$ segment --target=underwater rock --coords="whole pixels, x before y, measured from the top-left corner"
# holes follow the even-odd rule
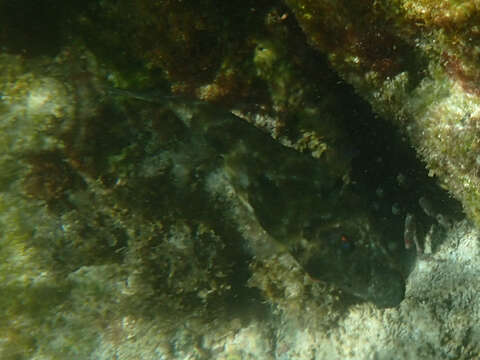
[[[401,266],[393,260],[385,248],[396,239],[383,237],[381,229],[366,209],[370,205],[360,192],[346,186],[340,167],[332,167],[332,158],[313,156],[282,145],[268,134],[220,106],[177,96],[141,97],[110,90],[103,71],[93,55],[85,49],[67,48],[53,60],[29,61],[8,55],[1,56],[4,78],[0,111],[1,142],[4,150],[0,156],[2,166],[0,202],[2,232],[0,275],[5,284],[7,297],[1,297],[6,319],[2,331],[6,345],[0,349],[2,356],[88,353],[98,344],[94,334],[102,331],[124,333],[116,327],[154,317],[161,320],[165,337],[176,331],[179,319],[223,320],[243,312],[264,312],[264,299],[274,303],[276,298],[267,294],[261,269],[253,282],[252,270],[283,256],[299,270],[292,279],[282,278],[282,270],[269,275],[289,289],[299,289],[300,301],[322,302],[341,290],[355,301],[371,301],[381,306],[396,306],[403,298],[404,283]],[[70,334],[64,341],[34,344],[38,341],[58,332]],[[340,238],[331,237],[340,229],[353,239],[350,247]],[[287,297],[287,304],[293,307],[298,298]],[[88,298],[89,308],[84,307],[81,293]],[[72,319],[59,325],[58,317]],[[56,296],[36,296],[52,291]]]
[[[433,1],[414,1],[406,0],[393,3],[384,1],[352,5],[346,2],[287,0],[286,4],[290,7],[312,46],[328,56],[331,66],[348,82],[354,86],[358,94],[368,101],[376,112],[396,125],[407,137],[429,169],[431,176],[437,177],[440,184],[462,203],[465,212],[476,224],[480,225],[478,154],[480,135],[478,128],[479,101],[478,80],[480,76],[480,64],[477,54],[480,41],[477,25],[478,12],[472,2],[444,1],[440,3]]]
[[[1,251],[0,276],[7,296],[0,296],[6,319],[0,326],[0,356],[7,358],[89,357],[95,347],[97,358],[127,358],[135,338],[169,358],[211,358],[228,345],[235,349],[233,356],[289,357],[291,349],[304,355],[336,353],[338,358],[354,357],[356,341],[365,345],[366,358],[389,356],[398,337],[406,354],[416,335],[415,325],[426,303],[448,315],[450,302],[459,305],[449,322],[466,313],[471,294],[463,288],[457,303],[437,289],[441,304],[430,298],[427,291],[448,249],[441,246],[442,234],[452,231],[451,203],[423,178],[423,165],[398,159],[406,151],[396,133],[383,131],[380,120],[365,115],[351,90],[328,68],[327,63],[386,119],[400,128],[443,185],[463,203],[466,213],[479,224],[478,83],[476,47],[478,40],[475,9],[464,3],[445,1],[439,7],[428,1],[358,3],[292,0],[211,7],[213,3],[138,2],[134,4],[105,0],[56,20],[54,28],[63,28],[75,45],[64,49],[54,58],[44,57],[31,60],[4,52],[0,57],[0,166]],[[358,335],[348,339],[335,332],[343,347],[300,347],[281,325],[283,320],[300,339],[308,338],[313,322],[331,335],[339,323]],[[405,221],[408,236],[425,237],[425,257],[409,253],[402,247]],[[439,342],[423,338],[418,351],[459,355],[453,341],[445,351]],[[266,339],[261,351],[239,349],[238,342],[248,344],[251,335]],[[164,95],[112,89],[112,85],[128,88],[159,88]],[[448,263],[454,277],[445,276],[448,291],[463,272]],[[446,333],[468,344],[469,332],[456,334],[452,325]],[[278,333],[262,317],[279,316]],[[434,217],[425,197],[440,205]],[[386,342],[372,351],[376,333]],[[419,219],[413,236],[409,219]],[[428,279],[421,283],[422,269],[428,269]],[[364,323],[371,333],[358,331]],[[44,53],[48,40],[36,52]],[[398,172],[390,164],[401,162]],[[93,47],[94,54],[78,43]],[[6,49],[19,50],[7,42]]]

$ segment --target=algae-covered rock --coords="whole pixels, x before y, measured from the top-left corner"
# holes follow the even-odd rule
[[[407,135],[433,176],[460,201],[469,217],[479,224],[477,155],[478,131],[476,123],[478,108],[478,89],[479,65],[476,53],[478,46],[478,11],[473,2],[441,1],[411,1],[362,3],[353,7],[345,2],[334,2],[286,1],[313,47],[327,54],[331,65],[349,82],[354,86],[359,94],[370,102],[375,111],[391,120]],[[335,18],[329,15],[335,13]]]
[[[284,146],[269,135],[220,106],[178,96],[145,94],[111,89],[94,56],[85,49],[82,58],[74,56],[76,49],[67,49],[50,62],[20,61],[18,57],[5,55],[2,62],[6,70],[1,117],[4,173],[1,198],[4,260],[0,270],[9,297],[4,299],[3,357],[49,357],[59,353],[86,358],[101,342],[122,342],[130,325],[157,319],[164,323],[157,336],[173,343],[176,336],[188,336],[171,350],[177,356],[196,349],[192,337],[209,323],[225,321],[227,329],[236,316],[257,316],[262,298],[293,314],[303,311],[295,303],[308,303],[325,313],[318,322],[328,324],[345,308],[338,299],[351,296],[349,301],[370,301],[382,307],[398,305],[404,296],[404,260],[393,261],[391,254],[403,251],[397,238],[384,238],[384,223],[375,220],[367,198],[348,183],[328,157],[315,157]],[[286,289],[287,299],[269,290],[271,283]],[[288,268],[276,261],[296,267],[296,277],[283,277]],[[186,335],[177,324],[196,319]],[[344,236],[352,236],[349,244],[342,243]],[[51,340],[59,333],[64,334],[56,341]],[[277,270],[266,274],[268,266]],[[102,332],[102,340],[93,335]]]
[[[432,175],[462,203],[467,214],[478,223],[478,121],[476,49],[476,9],[465,2],[361,2],[292,0],[219,4],[212,2],[136,1],[105,1],[39,13],[39,19],[56,20],[37,34],[18,34],[19,44],[10,39],[17,17],[5,19],[0,35],[5,51],[0,57],[0,254],[2,321],[0,325],[0,357],[7,359],[130,359],[138,355],[145,359],[198,359],[387,358],[396,351],[410,358],[466,357],[478,347],[475,337],[476,310],[468,311],[471,291],[451,285],[468,283],[476,271],[475,259],[464,255],[467,248],[475,252],[475,230],[465,223],[451,227],[458,216],[455,202],[439,189],[410,149],[412,143]],[[43,40],[31,51],[22,51],[30,37]],[[50,44],[44,38],[50,29],[63,29]],[[419,322],[423,312],[439,314],[427,323]],[[455,331],[455,318],[472,331]],[[464,261],[472,275],[452,263]],[[18,12],[23,7],[11,4],[8,9]],[[438,286],[430,298],[428,286]],[[453,302],[446,292],[462,298]],[[466,351],[453,344],[464,342]]]

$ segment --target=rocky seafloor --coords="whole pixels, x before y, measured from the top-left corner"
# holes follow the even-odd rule
[[[0,358],[10,360],[91,359],[474,359],[480,354],[478,300],[480,199],[479,52],[480,6],[474,1],[368,1],[354,4],[344,1],[135,1],[91,0],[55,4],[25,1],[0,3]]]

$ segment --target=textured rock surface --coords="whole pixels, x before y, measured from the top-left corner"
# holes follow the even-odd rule
[[[5,359],[310,359],[471,358],[479,352],[477,288],[478,230],[459,215],[458,204],[434,184],[436,180],[462,203],[468,217],[479,225],[479,202],[477,9],[474,2],[393,1],[361,2],[292,0],[219,4],[210,0],[199,3],[164,1],[91,1],[82,6],[58,6],[50,10],[38,4],[25,12],[23,2],[0,5],[2,54],[0,58],[0,291],[0,358]],[[419,253],[403,248],[405,216],[416,221]],[[409,143],[428,167],[417,161]]]
[[[479,19],[478,4],[473,1],[396,1],[364,2],[354,7],[345,1],[287,1],[312,46],[327,54],[331,65],[370,103],[375,110],[398,125],[408,137],[429,169],[431,176],[437,176],[441,184],[463,203],[466,214],[480,225],[478,183],[478,149],[480,135],[478,131],[479,93],[478,89],[479,67],[478,58],[479,36],[477,23]]]
[[[188,322],[182,324],[168,341],[159,334],[160,325],[147,322],[129,323],[127,318],[120,324],[110,326],[119,326],[118,334],[124,340],[114,344],[107,334],[95,353],[97,358],[108,358],[115,355],[120,359],[128,359],[134,351],[139,351],[143,358],[175,358],[260,359],[391,359],[395,358],[422,359],[454,358],[459,359],[473,359],[478,352],[479,340],[478,312],[479,306],[476,295],[479,290],[475,279],[479,276],[480,266],[478,262],[479,246],[479,234],[470,224],[463,222],[455,225],[445,238],[441,236],[435,240],[442,243],[433,254],[418,260],[408,281],[406,298],[397,309],[379,310],[368,304],[354,305],[332,324],[325,320],[329,315],[313,304],[302,304],[303,317],[285,307],[266,318],[254,318],[243,324],[238,318],[217,327],[204,326],[202,335],[195,334]],[[195,339],[182,344],[182,339],[189,336]],[[280,260],[278,266],[289,266]]]

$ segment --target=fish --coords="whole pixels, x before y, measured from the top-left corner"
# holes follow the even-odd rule
[[[382,308],[397,306],[404,298],[405,284],[402,274],[393,266],[392,259],[382,250],[374,221],[364,215],[366,211],[357,200],[362,194],[353,194],[345,190],[340,179],[334,177],[326,162],[284,146],[263,131],[218,105],[160,92],[139,92],[122,89],[111,89],[111,94],[167,107],[178,115],[188,129],[187,134],[180,139],[182,149],[188,149],[191,162],[209,164],[203,167],[202,176],[209,180],[215,174],[223,174],[235,191],[236,197],[226,197],[231,202],[223,204],[223,214],[234,231],[242,231],[253,257],[261,258],[273,249],[286,249],[312,279],[333,284],[344,292],[364,301],[369,301]],[[236,211],[234,216],[228,216],[236,208],[243,208],[243,212]],[[218,192],[210,195],[218,199]]]

